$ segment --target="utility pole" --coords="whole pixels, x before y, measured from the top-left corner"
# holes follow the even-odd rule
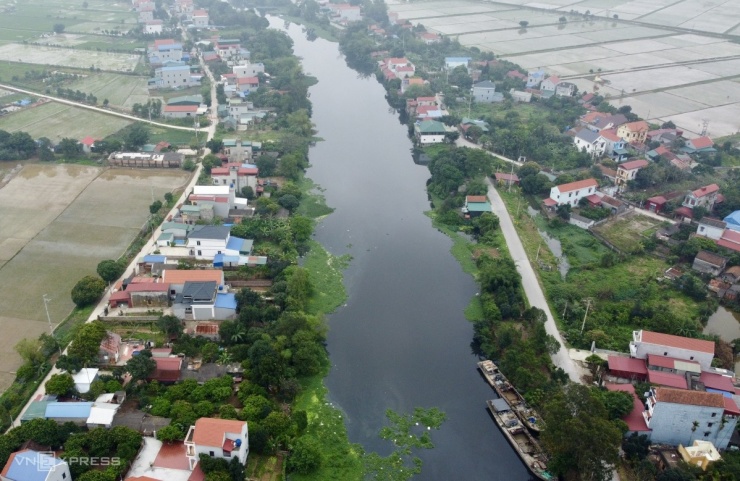
[[[568,305],[568,301],[566,300],[565,306],[562,317],[564,321],[565,317],[567,310]]]
[[[50,300],[47,295],[48,294],[44,294],[42,297],[44,304],[47,320],[49,326],[50,332],[50,334],[53,338],[53,327],[50,319],[50,315],[48,309],[48,302],[50,302]],[[58,344],[59,351],[60,357],[62,354],[61,345]]]
[[[581,329],[581,333],[583,333],[583,329],[584,330],[587,317],[591,302],[591,299],[589,298],[586,300],[587,304],[586,311],[584,317]]]
[[[509,181],[508,192],[510,192],[512,183],[513,183],[513,164],[511,164],[511,171]]]
[[[536,262],[538,262],[540,250],[541,248],[542,242],[540,242],[536,255]]]

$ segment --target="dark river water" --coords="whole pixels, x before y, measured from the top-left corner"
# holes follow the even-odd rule
[[[423,212],[430,208],[425,189],[429,169],[413,164],[407,130],[388,107],[383,87],[373,78],[361,78],[345,64],[336,44],[320,39],[309,42],[298,25],[287,28],[306,72],[318,78],[319,83],[310,89],[314,121],[319,136],[325,140],[311,149],[308,176],[325,188],[326,203],[337,210],[318,225],[316,239],[335,255],[350,254],[353,258],[345,274],[348,302],[329,317],[328,346],[332,367],[326,382],[332,402],[344,412],[350,440],[383,454],[389,452],[389,444],[377,436],[385,422],[385,409],[409,413],[416,407],[438,407],[447,414],[447,422],[433,435],[434,449],[422,452],[423,470],[418,480],[497,480],[516,481],[529,479],[529,474],[485,409],[485,400],[496,396],[476,370],[477,359],[471,352],[472,326],[464,317],[463,310],[478,290],[473,278],[464,273],[450,253],[451,240],[433,228]],[[285,28],[282,20],[272,19],[274,28]]]

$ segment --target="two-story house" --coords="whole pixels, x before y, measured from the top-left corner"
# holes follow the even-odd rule
[[[545,205],[552,207],[563,205],[577,206],[581,199],[595,193],[598,186],[596,179],[591,178],[584,180],[573,182],[552,187],[549,198],[545,200]]]
[[[696,234],[714,240],[719,240],[724,233],[727,226],[726,222],[716,219],[708,217],[703,217],[698,222]]]
[[[618,166],[616,180],[615,182],[619,189],[619,191],[623,191],[626,187],[627,182],[635,179],[639,170],[649,165],[648,161],[644,159],[639,159],[632,161],[626,162]]]
[[[248,423],[243,421],[209,418],[201,418],[196,421],[195,425],[191,425],[185,438],[186,454],[190,463],[191,471],[198,462],[200,454],[205,454],[215,458],[225,459],[229,461],[233,458],[237,458],[241,464],[246,464],[249,450],[248,443]]]
[[[692,191],[688,192],[682,204],[684,207],[688,207],[692,209],[696,207],[702,207],[710,211],[712,210],[717,200],[719,192],[719,186],[716,184],[711,184]]]
[[[214,320],[224,320],[233,319],[236,315],[236,301],[235,294],[219,292],[219,287],[216,281],[186,281],[181,292],[176,295],[172,306],[174,315],[182,319],[192,319],[197,321]]]
[[[206,282],[211,281],[216,282],[219,286],[224,285],[224,274],[221,269],[191,270],[165,269],[162,272],[162,279],[163,283],[169,285],[169,296],[175,297],[182,292],[186,282]]]
[[[533,71],[529,71],[527,77],[526,84],[526,88],[533,88],[535,89],[540,87],[540,85],[545,78],[545,74],[544,70],[535,70]]]
[[[600,133],[605,142],[605,154],[609,156],[613,160],[617,162],[621,162],[625,160],[629,157],[629,152],[626,148],[626,143],[622,138],[618,136],[615,129],[602,129]]]
[[[574,143],[577,149],[585,152],[593,157],[599,157],[605,153],[606,145],[606,140],[599,134],[601,133],[585,128],[583,128],[574,135]]]
[[[441,122],[433,120],[426,120],[415,123],[414,127],[415,135],[420,144],[425,145],[444,142],[445,136],[448,131],[447,127]]]
[[[651,442],[655,444],[688,445],[697,439],[711,442],[719,449],[726,448],[735,429],[740,411],[731,397],[726,398],[722,394],[691,390],[684,390],[659,387],[650,390],[646,400],[643,415],[648,426],[651,430]]]
[[[155,69],[154,85],[159,88],[166,87],[166,88],[187,87],[196,83],[192,77],[190,67],[189,65],[175,65],[171,66],[166,66]]]
[[[233,66],[232,71],[236,77],[257,77],[261,73],[265,73],[265,68],[263,63],[254,63],[246,62],[239,65]]]
[[[52,456],[53,453],[47,452],[40,452],[28,449],[11,453],[3,469],[0,473],[0,480],[5,481],[71,481],[71,475],[69,466],[65,460]]]
[[[189,250],[190,254],[198,259],[202,259],[213,260],[214,256],[219,254],[245,256],[249,256],[251,253],[253,241],[230,236],[230,227],[223,226],[203,225],[197,225],[188,235],[186,246]]]
[[[636,143],[641,144],[646,141],[648,130],[649,132],[649,124],[645,121],[634,121],[636,122],[631,122],[620,125],[617,130],[617,135],[629,143]]]
[[[540,89],[544,97],[545,96],[551,96],[555,94],[556,87],[561,81],[559,77],[554,75],[549,77],[542,81],[540,85]]]
[[[643,330],[633,331],[633,338],[629,346],[631,356],[640,359],[646,359],[649,354],[693,361],[699,363],[703,369],[710,369],[714,353],[715,342]]]
[[[472,94],[476,103],[488,103],[499,102],[503,100],[503,94],[496,92],[496,87],[494,83],[488,80],[474,84],[472,87]]]
[[[257,178],[259,171],[258,167],[253,164],[243,164],[236,162],[231,162],[222,167],[215,167],[211,169],[211,177],[214,185],[234,185],[238,192],[248,186],[252,188],[254,192],[257,192]]]
[[[192,18],[193,26],[197,28],[204,28],[208,27],[209,23],[209,13],[205,10],[200,9],[192,11]]]

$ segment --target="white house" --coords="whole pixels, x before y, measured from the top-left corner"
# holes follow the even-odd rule
[[[559,77],[555,76],[550,76],[541,82],[540,89],[543,93],[548,92],[554,94],[557,86],[561,81]]]
[[[577,86],[575,84],[568,82],[560,81],[555,87],[555,96],[568,97],[574,96],[577,90]]]
[[[529,88],[539,88],[540,84],[541,84],[545,77],[545,72],[542,70],[537,70],[535,71],[529,71],[527,76],[526,87]]]
[[[735,429],[740,411],[732,398],[725,398],[722,394],[691,390],[684,390],[659,387],[651,390],[646,400],[643,415],[648,426],[651,430],[651,442],[655,444],[686,445],[697,439],[711,442],[719,449],[726,448]]]
[[[416,137],[420,144],[424,145],[444,142],[445,136],[448,131],[445,125],[441,122],[433,120],[424,120],[426,121],[417,122],[414,127]]]
[[[197,28],[203,28],[208,27],[209,23],[209,13],[205,10],[194,10],[192,13],[192,18],[193,26]]]
[[[156,20],[147,21],[144,26],[144,34],[161,34],[163,30],[163,22],[159,19],[154,19]]]
[[[246,464],[249,450],[248,445],[248,423],[243,421],[209,418],[201,418],[196,421],[195,425],[191,425],[185,438],[186,454],[189,460],[191,470],[196,466],[200,454],[205,454],[215,458],[220,458],[229,461],[233,458],[238,458],[241,464]]]
[[[155,77],[154,82],[155,86],[160,87],[172,88],[177,87],[187,87],[195,84],[192,77],[190,67],[189,65],[176,65],[172,66],[168,66],[155,69]]]
[[[643,330],[633,331],[633,339],[629,346],[631,358],[646,359],[648,354],[659,356],[665,356],[685,360],[694,361],[700,364],[703,369],[710,369],[714,353],[714,342]]]
[[[598,186],[596,179],[591,178],[589,179],[573,182],[552,187],[549,198],[544,203],[550,207],[564,205],[577,206],[580,199],[586,197],[595,193]]]
[[[99,369],[95,368],[81,368],[80,371],[72,375],[75,384],[75,388],[79,393],[83,394],[87,393],[90,389],[90,385],[96,380],[98,375]]]
[[[252,63],[246,62],[245,64],[233,66],[232,71],[236,77],[257,77],[258,74],[265,72],[265,68],[263,63]]]
[[[445,57],[445,68],[449,71],[453,70],[458,67],[463,66],[469,71],[469,64],[472,58],[468,57]]]
[[[230,228],[225,226],[198,225],[188,234],[186,246],[189,250],[190,254],[196,257],[196,259],[205,259],[212,260],[215,255],[225,253],[227,244],[230,237]]]
[[[725,232],[727,225],[724,221],[722,221],[708,217],[702,217],[702,219],[698,221],[697,234],[714,240],[719,240]]]
[[[206,320],[224,320],[233,319],[236,315],[237,300],[234,293],[224,293],[219,291],[218,283],[214,281],[187,281],[183,286],[182,291],[176,295],[172,307],[174,315],[181,319],[192,319],[197,321]]]
[[[27,449],[11,453],[0,475],[0,480],[5,481],[71,481],[71,475],[69,467],[66,461],[52,456],[53,453],[33,451],[34,450]]]
[[[259,170],[255,164],[243,164],[236,162],[230,163],[225,166],[211,169],[211,178],[214,185],[233,185],[237,191],[241,191],[245,187],[250,186],[256,193],[257,185],[257,178]]]
[[[593,157],[599,157],[605,153],[606,147],[606,140],[597,132],[584,128],[578,131],[574,137],[574,143],[577,149],[584,151]]]
[[[499,102],[503,100],[503,95],[500,93],[496,94],[496,87],[494,83],[488,80],[474,84],[472,87],[472,94],[476,103],[488,103]]]
[[[621,192],[623,190],[628,182],[635,179],[639,170],[649,165],[648,161],[644,159],[639,159],[631,161],[618,165],[617,174],[615,181]]]
[[[719,186],[716,184],[711,184],[687,193],[682,205],[686,207],[692,208],[699,206],[711,211],[717,201],[719,190]]]
[[[148,49],[148,54],[150,63],[154,63],[163,64],[167,62],[178,62],[182,60],[183,54],[182,44],[171,42],[165,41],[155,41],[154,45]]]

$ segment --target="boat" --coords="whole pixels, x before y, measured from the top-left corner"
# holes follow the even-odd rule
[[[536,478],[545,481],[550,481],[555,477],[547,471],[547,458],[539,443],[524,426],[519,418],[512,408],[504,398],[493,399],[487,401],[488,408],[494,419],[504,435],[522,460],[530,473]]]
[[[500,398],[505,399],[515,413],[532,434],[539,435],[542,428],[542,421],[537,412],[528,406],[522,395],[513,387],[495,364],[491,360],[478,361],[478,366],[487,381],[496,392]]]

